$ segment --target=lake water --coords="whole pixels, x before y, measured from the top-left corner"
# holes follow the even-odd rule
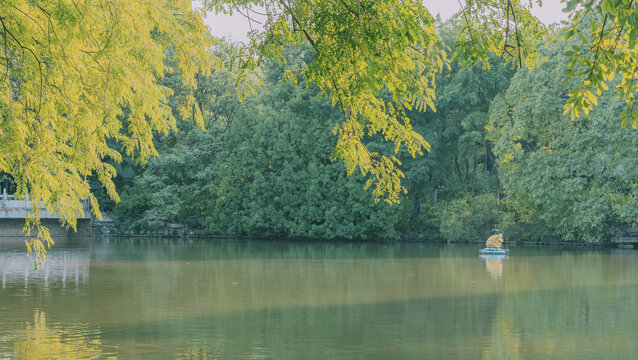
[[[638,359],[638,251],[514,247],[507,259],[483,259],[478,256],[479,246],[456,246],[413,244],[340,243],[126,239],[62,240],[50,251],[47,266],[36,272],[30,259],[24,257],[24,248],[0,239],[0,359],[77,359],[88,358],[149,359],[619,359]]]

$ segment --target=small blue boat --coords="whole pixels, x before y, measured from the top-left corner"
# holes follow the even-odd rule
[[[479,253],[481,255],[506,255],[509,253],[509,249],[498,248],[492,247],[487,247],[485,248],[480,250]]]
[[[503,260],[508,258],[508,256],[507,254],[501,255],[491,255],[493,254],[488,255],[484,254],[480,254],[479,257],[480,259],[487,260]]]

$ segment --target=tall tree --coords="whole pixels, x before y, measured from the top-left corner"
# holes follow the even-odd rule
[[[473,196],[497,191],[495,161],[490,144],[486,137],[487,115],[491,101],[498,94],[506,90],[515,70],[493,55],[489,60],[491,68],[490,72],[483,69],[483,62],[467,66],[457,59],[437,77],[436,87],[437,91],[436,112],[411,112],[415,130],[423,135],[431,143],[431,151],[422,158],[412,159],[408,156],[400,156],[406,175],[405,183],[408,191],[401,206],[404,210],[405,232],[409,229],[416,231],[423,229],[428,221],[433,225],[434,209],[430,209],[436,203],[462,197]],[[450,48],[452,54],[455,50],[454,44],[462,34],[460,31],[462,18],[458,16],[436,26],[444,41]]]
[[[363,190],[364,180],[358,173],[348,177],[342,165],[331,161],[329,155],[337,141],[329,132],[340,120],[340,114],[327,100],[318,98],[320,91],[314,86],[307,88],[302,84],[295,86],[281,81],[278,67],[268,71],[268,81],[259,97],[252,99],[241,107],[231,125],[218,154],[213,171],[209,212],[206,216],[209,231],[224,234],[273,235],[308,238],[343,239],[394,238],[398,209],[378,204]],[[287,54],[290,60],[300,57],[295,54]],[[297,53],[301,49],[290,49]]]
[[[635,209],[638,190],[635,180],[638,139],[635,132],[622,129],[617,119],[623,108],[623,101],[614,96],[611,90],[600,92],[600,105],[585,115],[573,120],[568,114],[563,114],[564,103],[577,80],[564,84],[560,76],[570,67],[570,58],[563,55],[564,43],[555,41],[542,49],[542,53],[551,60],[532,72],[522,71],[517,73],[506,93],[494,100],[490,112],[490,136],[495,142],[494,148],[499,160],[499,176],[503,185],[505,205],[512,211],[520,222],[544,224],[567,240],[604,241],[617,226],[635,224],[637,213]]]
[[[231,234],[256,236],[275,235],[299,238],[354,239],[394,237],[398,208],[375,203],[363,187],[365,181],[361,175],[348,176],[342,165],[331,161],[329,155],[337,140],[329,131],[340,119],[340,113],[326,100],[320,98],[317,86],[293,85],[281,79],[287,69],[298,63],[311,60],[312,53],[307,46],[286,48],[287,67],[280,67],[276,65],[265,67],[265,83],[258,95],[237,104],[224,97],[221,103],[214,101],[218,113],[226,116],[208,119],[205,130],[197,128],[189,120],[178,121],[179,131],[156,141],[160,157],[151,160],[132,186],[120,189],[127,197],[114,209],[123,218],[139,224],[142,230],[152,229],[151,219],[164,219],[209,234]],[[196,94],[233,89],[232,85],[224,82],[229,72],[217,71],[206,78],[199,79]],[[204,114],[212,106],[203,104]]]

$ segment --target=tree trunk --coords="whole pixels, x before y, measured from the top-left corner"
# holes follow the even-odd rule
[[[421,205],[419,197],[420,192],[416,192],[414,200],[414,204],[411,211],[411,219],[415,219],[416,217],[420,215],[421,211]]]

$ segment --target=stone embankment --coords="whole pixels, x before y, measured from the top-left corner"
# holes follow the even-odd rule
[[[0,199],[0,236],[5,237],[28,236],[36,236],[36,233],[27,234],[22,231],[24,227],[26,218],[34,206],[28,198],[28,193],[26,199],[16,199],[13,195],[8,195],[6,189],[3,189]],[[59,223],[60,216],[47,210],[42,206],[38,207],[41,224],[48,228],[51,236],[90,236],[92,233],[92,220],[88,201],[83,201],[83,213],[78,215],[77,228],[77,232],[63,227]]]

